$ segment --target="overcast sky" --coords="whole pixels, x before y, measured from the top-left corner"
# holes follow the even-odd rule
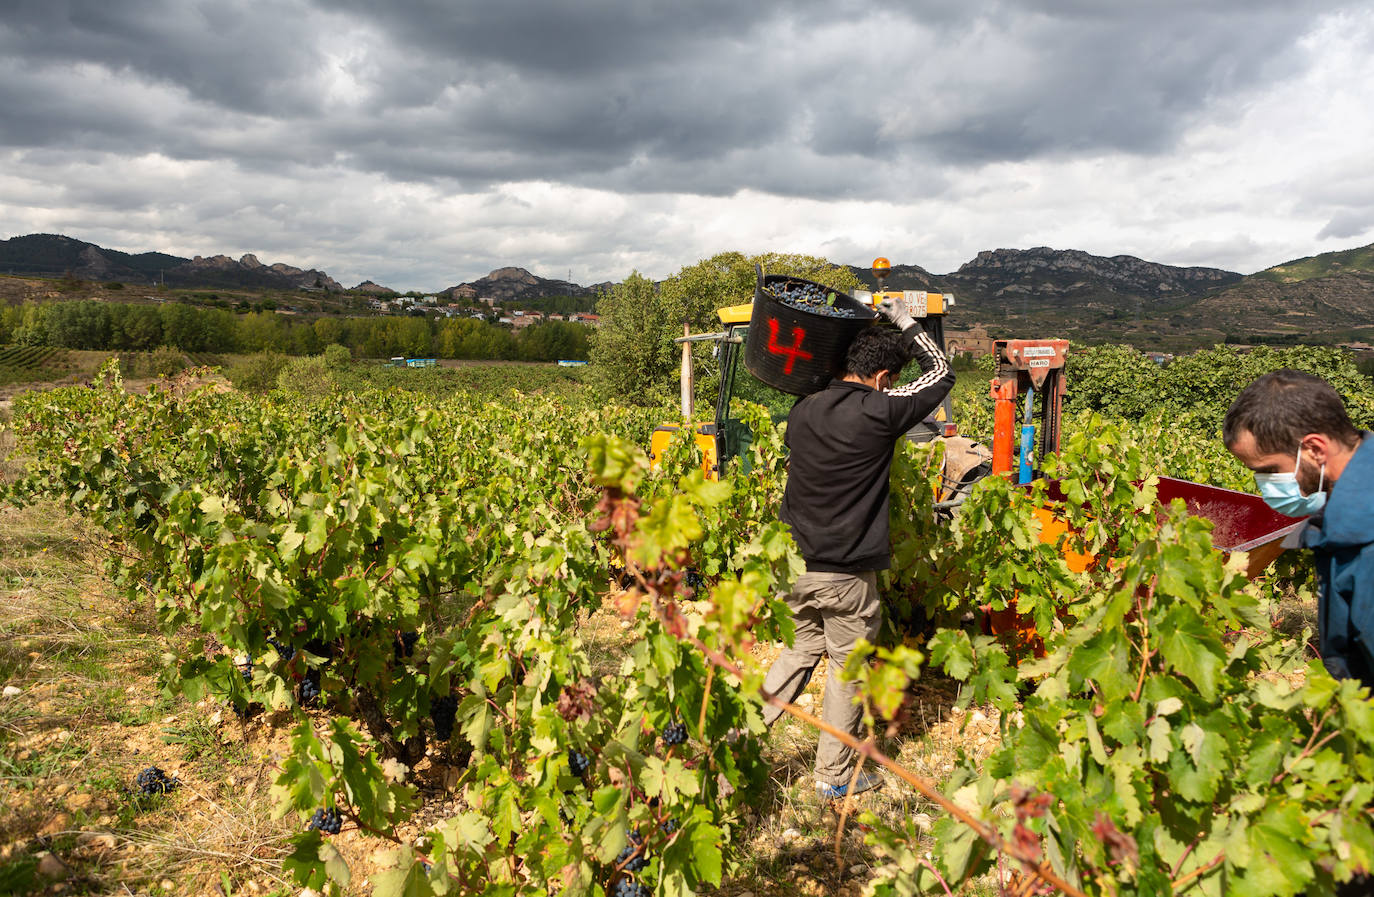
[[[586,284],[640,272],[657,279],[721,250],[803,252],[863,266],[878,254],[945,274],[985,249],[1045,246],[1252,272],[1295,257],[1374,242],[1374,3],[1273,0],[789,0],[504,0],[211,0],[0,0],[0,237],[50,231],[129,251],[242,255],[324,269],[348,287],[366,278],[400,289],[441,289],[509,264]]]

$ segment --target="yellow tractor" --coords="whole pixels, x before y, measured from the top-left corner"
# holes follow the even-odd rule
[[[695,424],[694,439],[703,456],[703,464],[709,477],[715,478],[724,464],[734,457],[746,458],[752,434],[746,424],[731,414],[734,400],[751,401],[768,407],[776,419],[784,418],[798,396],[771,387],[749,371],[744,362],[749,339],[769,340],[768,345],[784,353],[794,351],[783,336],[781,345],[775,346],[776,333],[751,335],[750,327],[756,302],[720,308],[717,314],[723,330],[692,335],[684,324],[684,335],[674,341],[682,346],[681,400],[683,421],[694,421],[692,352],[695,343],[710,343],[721,364],[719,386],[712,422]],[[923,291],[886,291],[881,289],[892,268],[887,258],[877,258],[871,269],[880,289],[876,291],[854,291],[853,300],[870,310],[887,297],[902,303],[944,352],[944,316],[954,303],[953,294]],[[947,397],[939,409],[907,434],[918,442],[955,435],[951,403]],[[680,424],[666,423],[656,428],[651,438],[651,458],[657,459],[668,447]],[[760,271],[760,285],[765,280]]]

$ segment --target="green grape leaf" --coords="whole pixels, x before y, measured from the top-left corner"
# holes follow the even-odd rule
[[[961,630],[943,629],[937,632],[928,643],[928,647],[931,663],[942,667],[948,676],[961,681],[967,680],[974,668],[974,658],[972,644],[967,634]]]
[[[723,865],[722,845],[723,837],[721,831],[709,823],[700,822],[692,825],[691,838],[693,860],[697,879],[717,887],[721,884]]]
[[[1193,683],[1205,701],[1215,700],[1218,683],[1225,666],[1225,654],[1214,631],[1205,626],[1195,610],[1185,605],[1174,605],[1165,616],[1158,628],[1159,650],[1168,664]]]

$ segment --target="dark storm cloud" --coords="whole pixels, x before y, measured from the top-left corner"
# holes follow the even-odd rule
[[[1239,0],[1206,4],[1069,2],[889,5],[598,2],[574,5],[552,2],[510,5],[397,2],[377,11],[358,1],[343,7],[380,28],[393,46],[424,49],[432,84],[451,84],[458,100],[436,124],[467,146],[494,144],[510,155],[494,176],[503,177],[526,156],[554,162],[554,175],[633,189],[638,174],[622,169],[629,158],[715,160],[782,141],[801,144],[815,155],[889,160],[905,153],[940,163],[966,164],[1108,150],[1163,152],[1200,116],[1223,114],[1224,102],[1291,73],[1303,60],[1293,46],[1315,14],[1340,3],[1307,5]],[[763,171],[740,164],[728,180],[754,184]],[[396,100],[384,76],[376,85],[379,100]],[[893,108],[911,123],[896,131],[888,126]],[[814,193],[800,182],[788,192]],[[473,177],[457,162],[456,174]]]
[[[767,0],[745,4],[734,0],[578,0],[529,0],[517,3],[450,2],[446,0],[409,0],[381,5],[364,0],[339,0],[325,5],[336,11],[346,10],[384,30],[398,45],[423,51],[429,57],[451,57],[466,66],[489,64],[560,78],[583,79],[619,72],[631,74],[666,67],[690,82],[695,70],[716,64],[725,48],[736,47],[753,55],[753,67],[733,72],[738,79],[753,80],[766,75],[770,58],[781,47],[772,42],[781,21],[820,23],[866,16],[875,4],[853,0]]]
[[[97,66],[135,82],[173,85],[195,99],[227,110],[273,114],[308,111],[316,102],[309,87],[320,63],[314,44],[320,29],[327,26],[327,17],[305,3],[288,0],[119,0],[12,0],[6,3],[0,30],[0,55],[50,73],[59,80],[62,72],[76,66]]]
[[[1071,0],[1028,2],[771,2],[632,0],[491,2],[320,0],[133,0],[18,0],[0,23],[0,144],[6,147],[87,147],[128,154],[160,153],[175,159],[227,160],[253,171],[340,165],[393,178],[475,191],[512,180],[543,180],[622,191],[730,194],[744,188],[808,197],[907,197],[939,187],[938,168],[1117,151],[1146,155],[1169,152],[1186,129],[1238,106],[1246,96],[1306,64],[1297,42],[1316,14],[1343,4],[1240,1],[1138,3]],[[908,172],[900,183],[880,183],[879,170]]]

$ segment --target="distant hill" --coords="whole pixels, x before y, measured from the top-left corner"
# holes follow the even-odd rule
[[[1366,246],[1348,250],[1330,252],[1283,263],[1252,275],[1255,279],[1271,281],[1277,283],[1293,283],[1329,276],[1347,274],[1374,274],[1374,243]]]
[[[377,284],[370,280],[366,280],[351,288],[350,292],[367,294],[372,295],[392,295],[397,293],[396,290]]]
[[[1328,343],[1359,338],[1367,341],[1374,332],[1374,244],[1363,247],[1298,259],[1260,271],[1225,289],[1209,295],[1182,312],[1181,317],[1199,329],[1210,328],[1261,336]]]
[[[343,288],[325,273],[314,269],[305,270],[281,263],[266,265],[249,253],[236,260],[224,255],[188,259],[158,252],[131,254],[109,249],[61,235],[33,234],[0,241],[0,272],[58,277],[68,275],[87,280],[147,284],[160,281],[174,287],[204,287],[266,289],[319,288],[339,292]]]
[[[134,255],[101,247],[61,235],[33,234],[0,241],[0,269],[8,273],[59,276],[69,273],[87,279],[151,281],[162,271],[186,263],[186,259],[163,253],[150,252]]]
[[[1103,257],[1076,250],[1055,250],[1044,246],[1026,250],[1002,249],[982,252],[940,281],[968,299],[988,308],[1011,306],[1028,297],[1043,305],[1067,306],[1117,303],[1121,299],[1172,302],[1201,294],[1242,280],[1241,274],[1220,269],[1200,267],[1177,267],[1145,261],[1128,255]]]
[[[1189,319],[1212,323],[1231,321],[1249,328],[1249,332],[1282,332],[1290,330],[1318,334],[1334,330],[1374,327],[1374,273],[1350,273],[1279,283],[1257,276],[1250,277],[1233,287],[1201,299],[1184,313]]]
[[[222,255],[195,258],[165,273],[167,284],[176,286],[257,287],[287,289],[313,288],[342,293],[343,287],[323,272],[315,269],[305,270],[281,263],[266,265],[251,254],[246,254],[238,260]]]
[[[539,277],[520,267],[502,267],[477,280],[450,287],[438,294],[445,297],[464,296],[476,299],[491,298],[500,303],[506,303],[549,296],[588,296],[600,291],[597,287],[584,287],[568,281]]]

